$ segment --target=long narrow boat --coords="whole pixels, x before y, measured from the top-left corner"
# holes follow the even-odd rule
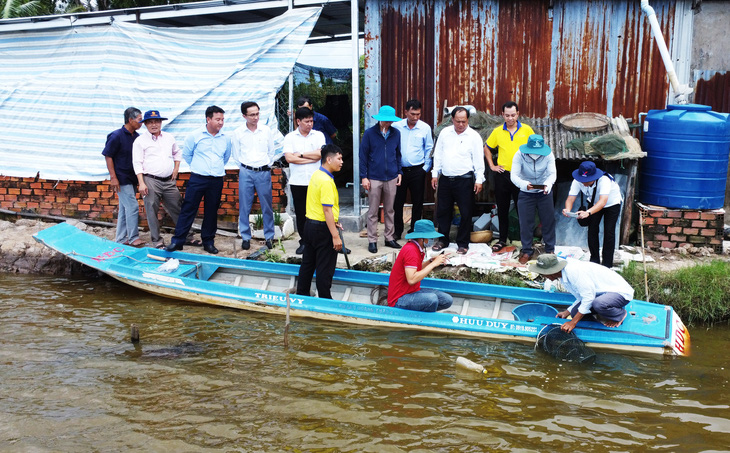
[[[290,315],[360,325],[414,330],[480,338],[534,343],[544,327],[565,322],[554,315],[574,302],[569,294],[521,288],[435,279],[423,279],[422,287],[440,289],[452,295],[455,303],[449,309],[434,313],[408,311],[377,304],[379,290],[388,286],[388,274],[337,269],[332,288],[333,300],[293,294],[287,297],[287,290],[295,287],[299,268],[295,265],[252,261],[147,248],[137,249],[88,234],[64,222],[39,232],[33,238],[54,250],[129,285],[160,296],[207,304],[280,315],[285,314],[289,297]],[[608,328],[597,322],[581,322],[573,332],[590,347],[622,351],[683,356],[689,354],[689,333],[678,316],[671,307],[633,299],[626,307],[630,314],[619,328]],[[171,272],[162,272],[159,267],[169,258],[178,258],[180,265]]]

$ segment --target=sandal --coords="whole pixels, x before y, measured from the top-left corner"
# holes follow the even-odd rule
[[[436,242],[432,248],[432,250],[437,252],[440,251],[446,247],[442,242]]]
[[[190,246],[194,246],[199,247],[203,245],[201,240],[197,239],[192,239],[194,240],[190,240],[186,241],[184,245]]]
[[[503,242],[499,241],[493,245],[492,248],[492,252],[494,253],[498,253],[507,245]]]
[[[457,254],[464,255],[468,252],[468,248],[464,247],[459,247],[457,251]]]

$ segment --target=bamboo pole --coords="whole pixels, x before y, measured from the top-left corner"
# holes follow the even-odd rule
[[[648,303],[650,299],[648,285],[648,277],[646,264],[646,260],[645,256],[646,252],[644,234],[644,210],[639,205],[640,224],[640,228],[642,251],[642,256],[644,276],[645,290],[645,299]]]

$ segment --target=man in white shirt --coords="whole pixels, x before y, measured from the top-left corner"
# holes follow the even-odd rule
[[[259,123],[260,109],[256,102],[249,101],[241,103],[241,111],[246,123],[234,130],[233,145],[233,156],[239,165],[239,231],[242,238],[242,250],[250,249],[251,232],[249,217],[255,193],[257,193],[263,217],[264,235],[268,249],[273,249],[274,229],[274,220],[272,202],[271,166],[275,152],[274,135],[270,128]]]
[[[538,257],[536,263],[527,265],[529,271],[541,274],[547,279],[552,280],[560,279],[564,288],[574,296],[575,301],[568,309],[558,313],[556,317],[565,319],[571,315],[572,319],[561,326],[562,331],[571,332],[580,320],[594,320],[612,328],[620,326],[629,314],[624,307],[634,298],[634,290],[618,273],[597,263],[581,261],[570,258],[563,260],[552,254],[546,254]]]
[[[405,109],[405,118],[400,121],[393,123],[393,127],[400,131],[401,141],[401,167],[403,175],[401,185],[397,187],[394,205],[394,218],[395,240],[400,239],[404,229],[403,210],[408,190],[411,194],[412,211],[411,218],[411,225],[408,233],[413,232],[413,226],[422,216],[426,176],[430,170],[432,161],[431,154],[433,147],[433,140],[431,126],[420,120],[422,107],[421,102],[415,98],[406,102]]]
[[[471,230],[474,196],[480,192],[485,178],[485,172],[482,139],[478,132],[469,127],[469,111],[463,107],[457,107],[451,112],[453,125],[443,129],[438,138],[434,151],[434,167],[432,171],[432,186],[437,192],[437,216],[439,232],[444,236],[432,247],[435,252],[449,246],[449,233],[453,215],[453,205],[456,201],[461,217],[456,239],[459,254],[467,254]]]
[[[152,246],[158,248],[164,248],[164,241],[161,237],[158,216],[160,200],[175,224],[177,224],[182,202],[182,198],[176,184],[182,154],[173,135],[161,130],[162,121],[168,118],[162,118],[158,110],[150,110],[144,113],[143,122],[147,130],[136,139],[133,145],[133,167],[138,179],[138,190],[144,201],[144,206],[150,234]],[[195,245],[190,240],[189,245]]]
[[[295,253],[302,254],[304,250],[303,236],[306,219],[306,205],[308,184],[313,174],[319,169],[321,162],[321,148],[327,143],[323,133],[313,129],[314,115],[313,111],[305,107],[299,107],[295,113],[295,121],[297,125],[297,129],[286,135],[283,146],[285,159],[290,165],[289,185],[291,190],[298,232],[300,236],[299,246]]]

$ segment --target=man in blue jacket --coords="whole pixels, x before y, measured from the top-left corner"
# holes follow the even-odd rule
[[[394,204],[397,188],[400,184],[402,176],[401,163],[401,145],[400,132],[396,129],[391,127],[392,123],[402,119],[395,115],[395,108],[385,105],[380,108],[379,113],[373,116],[379,123],[364,132],[360,147],[360,173],[363,188],[368,191],[369,205],[367,220],[368,250],[372,253],[377,253],[377,230],[379,207],[382,200],[385,220],[384,238],[386,246],[398,249],[402,248],[395,240],[394,215]]]

